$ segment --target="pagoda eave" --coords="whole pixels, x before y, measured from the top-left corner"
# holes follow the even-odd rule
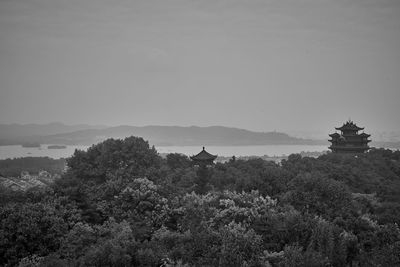
[[[333,145],[328,148],[335,152],[337,151],[346,152],[353,152],[355,153],[359,152],[363,152],[368,150],[371,148],[368,146],[357,146],[359,147],[353,146],[335,146]]]
[[[208,165],[213,164],[213,161],[218,157],[217,155],[213,155],[207,152],[203,146],[203,150],[199,153],[196,155],[190,157],[191,160],[196,163],[200,165]]]
[[[199,158],[195,156],[192,156],[189,158],[195,161],[208,161],[212,160],[211,161],[215,160],[218,156],[214,155],[211,157],[206,159],[206,158],[203,159],[199,159]]]
[[[341,127],[335,127],[336,130],[344,131],[348,130],[352,131],[350,130],[357,130],[355,131],[363,130],[365,129],[357,126],[353,127],[349,127],[343,126]]]

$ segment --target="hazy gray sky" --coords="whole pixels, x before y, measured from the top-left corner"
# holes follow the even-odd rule
[[[80,123],[116,125],[224,125],[264,131],[275,130],[332,130],[350,117],[367,129],[400,129],[400,1],[396,0],[174,0],[113,0],[0,0],[0,123],[41,123],[58,121],[70,124]]]

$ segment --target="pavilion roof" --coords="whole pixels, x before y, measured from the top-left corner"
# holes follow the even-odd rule
[[[348,121],[340,127],[334,129],[342,131],[345,130],[352,130],[357,131],[365,129],[360,127],[359,127],[354,123],[352,123],[354,122],[350,120]]]
[[[365,137],[369,137],[372,135],[368,134],[367,134],[363,132],[364,133],[362,133],[359,135]]]
[[[203,150],[199,153],[198,154],[191,157],[189,157],[193,160],[198,161],[204,161],[215,160],[217,157],[217,155],[213,155],[209,153],[205,150],[205,147],[203,147]]]

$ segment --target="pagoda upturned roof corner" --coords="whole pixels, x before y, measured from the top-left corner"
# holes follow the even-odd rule
[[[354,123],[352,122],[354,121],[349,120],[340,127],[337,127],[334,129],[342,131],[344,130],[344,131],[348,130],[357,131],[365,129],[363,127],[359,127]]]
[[[217,155],[213,155],[209,153],[205,150],[205,147],[203,147],[203,150],[199,153],[196,155],[190,157],[192,160],[197,161],[212,161],[216,159],[217,157]]]
[[[363,133],[360,134],[360,136],[364,137],[368,137],[367,138],[371,136],[370,134],[367,134],[363,132]]]
[[[332,133],[334,134],[329,134],[330,137],[341,136],[337,133]]]

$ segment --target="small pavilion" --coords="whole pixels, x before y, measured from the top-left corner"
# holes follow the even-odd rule
[[[213,155],[209,153],[206,151],[204,146],[203,145],[203,150],[199,153],[196,155],[190,157],[191,159],[195,164],[195,165],[204,166],[213,165],[214,163],[214,161],[217,157],[217,155]]]

